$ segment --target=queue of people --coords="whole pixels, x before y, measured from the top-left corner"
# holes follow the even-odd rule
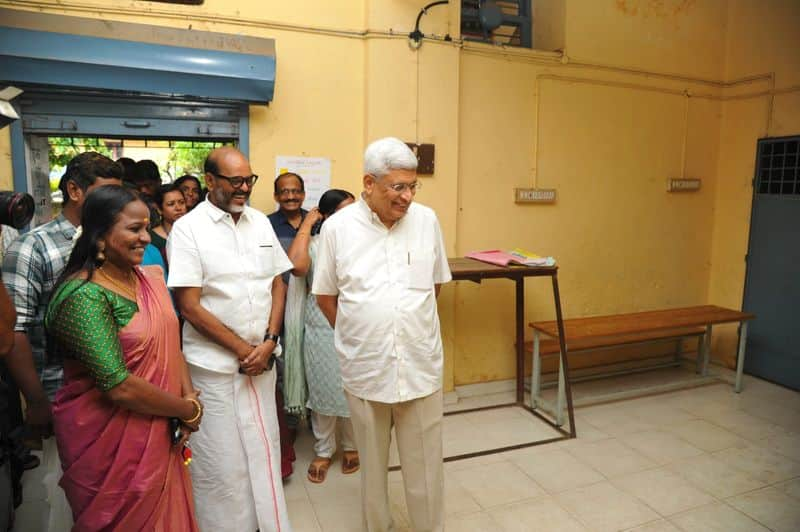
[[[450,279],[441,231],[433,210],[413,202],[418,187],[415,154],[399,139],[387,138],[372,142],[365,152],[363,190],[359,197],[338,188],[325,192],[314,209],[303,210],[304,182],[298,174],[282,174],[274,180],[274,195],[280,209],[268,217],[247,204],[258,179],[245,155],[232,147],[217,148],[208,155],[204,168],[207,197],[202,202],[200,180],[189,175],[153,191],[143,179],[137,191],[123,186],[124,166],[98,154],[82,154],[74,158],[61,181],[67,200],[60,219],[24,234],[12,244],[3,262],[3,276],[16,317],[9,369],[28,405],[26,423],[35,424],[44,438],[53,432],[63,473],[60,482],[76,530],[291,531],[282,481],[294,457],[292,432],[309,412],[316,454],[306,473],[309,482],[322,483],[339,449],[343,474],[361,473],[363,530],[388,531],[394,527],[389,509],[387,467],[391,428],[395,427],[412,527],[417,531],[443,530],[442,413],[442,348],[436,302],[440,285]],[[36,259],[47,263],[47,280],[29,288],[31,273],[19,270]],[[153,245],[161,253],[170,273],[142,264]],[[56,240],[57,262],[44,251],[47,239]],[[154,226],[150,207],[156,208],[162,220]]]

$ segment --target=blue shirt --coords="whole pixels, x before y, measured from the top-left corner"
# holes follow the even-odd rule
[[[299,228],[295,228],[291,225],[283,212],[279,210],[267,216],[285,252],[287,252],[296,235]],[[308,212],[301,208],[301,224]]]
[[[162,256],[158,248],[152,244],[148,244],[145,248],[143,259],[141,264],[142,266],[151,265],[157,265],[161,267],[164,273],[166,282],[167,278],[167,270]]]
[[[287,253],[290,246],[297,234],[299,227],[295,228],[291,225],[283,212],[279,210],[267,216],[285,253]],[[283,273],[283,281],[288,285],[290,272]],[[301,208],[301,224],[308,212],[308,211]]]

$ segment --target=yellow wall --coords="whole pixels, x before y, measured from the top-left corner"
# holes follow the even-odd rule
[[[719,106],[718,101],[689,101],[689,133],[686,176],[703,177],[705,187],[696,194],[666,194],[665,179],[679,176],[686,102],[683,96],[626,88],[544,79],[539,82],[539,167],[533,159],[536,133],[532,119],[536,114],[536,78],[548,69],[537,65],[467,54],[463,55],[461,95],[462,123],[462,148],[457,255],[481,248],[525,246],[557,257],[561,268],[560,279],[565,316],[580,316],[702,304],[706,302]],[[494,290],[468,285],[458,287],[456,384],[507,378],[513,374],[513,306],[507,303],[513,296],[513,284],[496,281]],[[528,280],[528,317],[548,320],[555,316],[548,282]],[[513,205],[512,188],[534,184],[559,191],[556,205]],[[492,130],[479,126],[491,118]],[[593,73],[577,72],[590,81]]]
[[[566,0],[566,51],[572,59],[645,70],[671,73],[700,78],[721,80],[725,61],[726,12],[729,0],[597,0]],[[768,0],[760,4],[788,3],[793,0]]]
[[[566,55],[427,40],[417,52],[410,49],[403,35],[411,30],[423,0],[389,0],[282,2],[271,0],[207,0],[201,8],[122,0],[100,3],[80,0],[0,1],[2,6],[275,38],[278,64],[275,98],[271,105],[251,107],[250,153],[255,171],[270,174],[277,154],[323,155],[333,160],[333,186],[360,190],[362,149],[369,140],[386,135],[436,144],[436,175],[424,179],[418,200],[437,209],[451,255],[482,248],[523,246],[558,257],[564,312],[568,317],[710,303],[738,308],[741,304],[755,143],[765,133],[768,97],[729,99],[770,88],[769,77],[729,87],[724,82],[775,71],[776,94],[770,135],[800,133],[800,98],[793,86],[800,85],[799,4],[790,0],[753,1],[723,0],[574,0],[542,2],[536,12],[543,29],[536,42],[548,49],[565,49]],[[445,387],[513,377],[513,284],[489,280],[482,285],[455,283],[446,287],[439,302],[446,352]],[[526,291],[526,319],[551,319],[554,314],[548,281],[528,280]],[[458,7],[435,7],[421,20],[423,33],[458,37]],[[513,203],[514,186],[556,187],[559,199],[555,205],[518,206]],[[702,178],[702,190],[691,194],[667,194],[664,180],[682,175]],[[272,209],[271,187],[265,184],[253,193],[256,207]],[[728,354],[735,330],[717,334],[716,354]],[[0,171],[9,162],[1,156],[8,142],[0,134]]]
[[[13,187],[13,179],[11,157],[11,150],[9,128],[0,129],[0,190],[11,190]]]
[[[717,172],[719,179],[716,196],[709,290],[709,301],[722,305],[737,308],[742,304],[750,220],[752,192],[751,182],[755,172],[755,148],[757,139],[769,136],[777,137],[800,134],[800,27],[800,3],[789,0],[769,2],[769,9],[764,9],[764,3],[756,0],[732,0],[728,10],[728,21],[726,76],[731,79],[772,72],[776,91],[770,114],[770,99],[768,95],[740,100],[732,100],[724,102],[720,135],[720,154]],[[729,364],[733,363],[737,338],[736,328],[728,326],[714,340],[714,352]],[[739,90],[733,94],[762,92],[769,84],[762,82]]]

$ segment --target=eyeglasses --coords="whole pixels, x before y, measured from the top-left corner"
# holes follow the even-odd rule
[[[210,172],[216,177],[221,178],[227,180],[232,187],[236,189],[241,188],[243,184],[247,184],[248,187],[253,187],[257,181],[259,176],[254,174],[249,176],[227,176],[213,172]]]
[[[395,192],[401,194],[408,190],[413,194],[422,187],[422,183],[417,181],[410,183],[398,183],[387,185],[389,184],[383,185]]]
[[[295,195],[305,194],[303,193],[306,192],[302,189],[298,189],[294,188],[291,189],[285,188],[283,189],[279,189],[278,191],[278,195],[281,196],[285,196],[290,194]]]

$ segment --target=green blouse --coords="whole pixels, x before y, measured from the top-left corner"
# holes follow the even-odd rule
[[[118,336],[119,331],[127,325],[138,310],[136,303],[93,282],[86,282],[82,279],[75,279],[64,282],[50,301],[45,320],[49,340],[48,347],[51,354],[59,359],[69,358],[78,361],[87,369],[95,381],[97,388],[105,392],[122,382],[128,375],[120,342]]]

